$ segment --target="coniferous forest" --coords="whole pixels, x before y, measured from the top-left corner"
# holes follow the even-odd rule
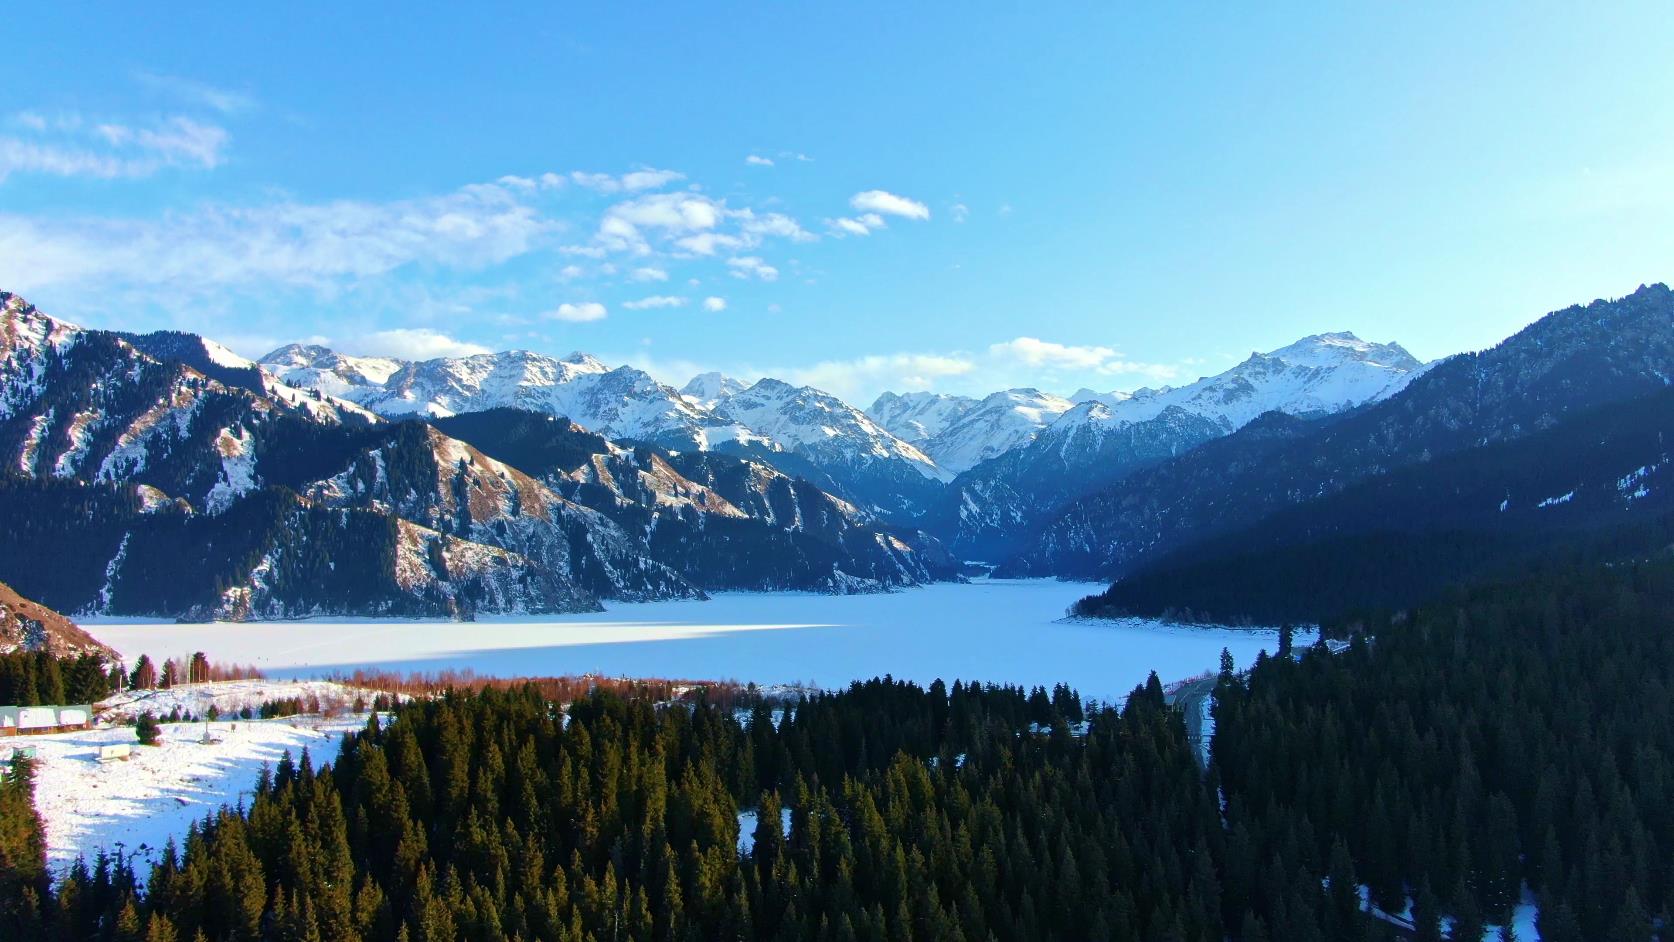
[[[337,756],[299,756],[264,774],[247,802],[207,818],[145,874],[118,857],[90,861],[48,888],[38,826],[29,824],[26,762],[1,785],[0,874],[6,937],[87,940],[983,939],[1248,940],[1466,938],[1472,926],[1502,923],[1526,890],[1539,899],[1544,940],[1647,939],[1667,917],[1674,870],[1674,712],[1667,695],[1674,670],[1674,563],[1656,562],[1547,571],[1532,580],[1473,588],[1381,622],[1333,626],[1347,640],[1257,662],[1243,674],[1227,662],[1215,689],[1213,757],[1204,769],[1155,677],[1117,709],[1083,702],[1073,691],[871,681],[839,693],[738,707],[596,693],[561,708],[531,685],[413,701],[343,740]],[[1410,914],[1411,930],[1362,911],[1361,888],[1380,910]]]

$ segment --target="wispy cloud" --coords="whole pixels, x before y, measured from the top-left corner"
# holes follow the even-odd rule
[[[680,296],[657,295],[623,303],[622,307],[632,310],[641,310],[683,307],[688,303],[688,299]]]
[[[813,386],[863,406],[884,389],[920,390],[934,388],[940,381],[970,373],[977,368],[977,363],[967,354],[893,353],[823,361],[809,366],[784,368],[769,372],[796,384]]]
[[[746,157],[744,161],[747,165],[765,167],[771,167],[775,165],[773,159],[752,153]]]
[[[775,267],[764,262],[760,256],[740,256],[727,259],[726,263],[734,277],[742,279],[748,279],[753,276],[763,281],[776,281],[779,276],[779,270]]]
[[[827,224],[834,236],[866,236],[879,229],[885,228],[887,224],[883,217],[875,213],[867,213],[857,217],[840,217],[827,220]]]
[[[94,121],[72,112],[47,117],[37,112],[20,112],[8,121],[14,132],[0,134],[0,183],[14,173],[105,179],[148,177],[166,168],[211,169],[223,164],[230,137],[225,128],[178,115],[141,123]]]
[[[478,269],[527,253],[558,225],[500,185],[482,183],[442,196],[382,203],[345,200],[314,204],[289,201],[251,207],[215,205],[153,219],[39,218],[0,213],[0,283],[27,288],[71,282],[169,286],[177,290],[265,284],[322,287],[347,279],[381,275],[415,262],[456,269]]]
[[[398,328],[373,332],[344,342],[343,349],[359,355],[384,356],[408,360],[426,360],[447,357],[462,357],[492,352],[490,348],[477,344],[460,341],[439,331],[427,328]]]
[[[1098,345],[1072,345],[1046,341],[1033,337],[1022,336],[989,346],[989,354],[999,361],[1010,361],[1046,371],[1093,372],[1110,376],[1134,375],[1156,380],[1168,380],[1178,375],[1180,369],[1177,365],[1137,361],[1124,357],[1112,348]]]
[[[651,193],[612,205],[601,218],[593,243],[606,252],[648,255],[659,250],[694,256],[706,256],[755,248],[769,238],[783,238],[793,241],[806,241],[813,238],[794,218],[779,212],[758,212],[751,208],[730,208],[726,202],[696,192]]]
[[[581,187],[603,193],[628,193],[659,189],[671,183],[685,179],[685,174],[676,171],[644,168],[619,175],[577,171],[571,172],[568,176],[569,181]],[[543,178],[543,182],[550,184],[553,178]]]
[[[142,70],[135,73],[134,77],[141,84],[153,90],[176,98],[191,104],[212,109],[225,114],[236,114],[256,108],[256,101],[253,96],[184,77],[164,74]]]

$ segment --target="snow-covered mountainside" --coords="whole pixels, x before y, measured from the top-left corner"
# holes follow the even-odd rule
[[[1132,394],[1077,392],[1078,403],[1017,446],[970,468],[953,481],[925,524],[962,555],[986,558],[1003,556],[1070,500],[1116,481],[1137,469],[1183,453],[1207,441],[1232,433],[1266,411],[1311,417],[1339,412],[1394,395],[1423,370],[1422,364],[1396,344],[1370,344],[1346,332],[1312,336],[1266,354],[1255,354],[1226,372],[1181,387],[1139,390]]]
[[[434,428],[446,419],[388,421],[336,393],[377,404],[431,379],[461,377],[447,367],[544,365],[517,355],[443,363],[432,377],[420,365],[344,358],[318,348],[285,348],[263,370],[203,338],[177,333],[130,335],[83,329],[52,319],[8,294],[0,311],[0,458],[14,473],[0,479],[0,578],[61,611],[196,618],[281,618],[320,614],[419,616],[596,610],[601,601],[699,597],[705,588],[876,591],[953,575],[949,556],[923,534],[885,530],[864,511],[762,463],[695,450],[668,452],[651,445],[627,447],[540,412],[526,412],[507,451],[561,455],[531,474]],[[474,388],[525,393],[550,406],[558,394],[605,396],[616,381],[644,393],[649,379],[578,357],[557,365],[580,378],[568,388],[473,377]],[[726,486],[726,493],[686,478],[674,461]],[[673,391],[653,385],[648,395],[623,399],[644,404]],[[711,429],[726,422],[681,403]],[[461,413],[459,422],[495,415],[492,411]]]
[[[718,372],[708,372],[697,375],[687,382],[680,390],[681,395],[690,402],[705,409],[713,409],[720,400],[748,388],[748,384]]]
[[[969,409],[921,446],[938,464],[949,471],[958,473],[1024,445],[1071,408],[1073,403],[1058,396],[1031,388],[1021,388],[993,393]]]
[[[740,449],[794,475],[802,476],[840,497],[898,519],[915,516],[952,476],[918,448],[894,436],[862,412],[826,392],[767,378],[719,402],[716,415],[762,435],[771,445]]]
[[[1515,441],[1552,427],[1581,411],[1630,402],[1667,388],[1674,367],[1674,291],[1651,284],[1626,297],[1553,312],[1490,350],[1450,358],[1380,383],[1380,366],[1400,369],[1391,352],[1364,350],[1344,335],[1326,335],[1291,357],[1302,370],[1333,362],[1348,370],[1343,380],[1297,371],[1310,384],[1274,383],[1296,404],[1336,400],[1346,390],[1375,399],[1359,410],[1329,422],[1306,422],[1269,416],[1180,458],[1138,471],[1062,508],[1003,569],[1012,574],[1126,573],[1144,560],[1196,547],[1303,501],[1324,499],[1360,482],[1494,443]],[[1257,377],[1292,372],[1262,368]],[[1449,479],[1444,486],[1456,491],[1462,481]],[[1561,498],[1568,488],[1541,497]]]
[[[706,589],[796,589],[841,592],[874,591],[953,575],[951,560],[934,542],[912,532],[888,530],[852,505],[762,462],[715,452],[668,453],[649,446],[627,448],[552,417],[513,410],[495,410],[434,421],[440,429],[523,471],[569,500],[603,514],[644,543],[647,556],[676,570],[691,583]]]
[[[496,408],[516,408],[565,417],[610,438],[643,441],[678,449],[704,449],[725,442],[751,438],[749,432],[723,421],[643,371],[626,366],[611,368],[590,355],[577,353],[558,359],[527,351],[513,351],[413,362],[344,356],[322,347],[291,345],[267,354],[260,362],[272,375],[288,384],[340,396],[389,417],[420,416],[441,417]]]
[[[141,483],[204,508],[217,508],[250,489],[248,444],[256,426],[275,416],[292,415],[327,424],[363,425],[374,419],[349,403],[301,393],[277,383],[265,388],[263,377],[239,361],[216,363],[206,359],[225,349],[182,334],[155,334],[137,337],[81,328],[48,316],[17,296],[0,291],[0,462],[17,473],[88,481]],[[231,385],[203,371],[230,373]]]
[[[273,351],[259,361],[259,365],[279,380],[294,387],[313,390],[357,402],[375,395],[391,377],[406,364],[392,358],[346,356],[319,345],[290,344]]]
[[[903,440],[916,445],[922,445],[937,436],[978,404],[979,400],[970,397],[919,391],[902,394],[887,392],[880,395],[866,411],[867,415],[892,434]]]
[[[186,334],[127,335],[80,328],[47,316],[14,295],[0,295],[0,459],[15,475],[0,482],[0,504],[10,525],[0,537],[0,578],[60,611],[228,618],[283,617],[319,613],[437,615],[489,612],[597,610],[600,600],[698,596],[698,588],[649,558],[641,538],[628,536],[608,517],[576,505],[436,432],[426,440],[422,425],[394,426],[343,399],[297,390],[211,342]]]
[[[1074,397],[1076,402],[1098,401],[1109,409],[1109,422],[1136,422],[1151,419],[1173,405],[1210,419],[1230,432],[1270,410],[1301,416],[1338,412],[1392,396],[1421,372],[1424,365],[1399,345],[1367,342],[1346,331],[1311,336],[1266,354],[1256,353],[1226,372],[1180,387],[1099,394],[1083,389]]]

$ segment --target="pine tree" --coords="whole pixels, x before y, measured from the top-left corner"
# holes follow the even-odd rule
[[[18,756],[11,761],[9,774],[0,780],[0,938],[36,938],[42,930],[43,904],[50,899],[50,880],[46,865],[46,845],[43,823],[34,806],[34,770],[32,761]]]
[[[149,710],[141,713],[136,721],[136,733],[139,744],[147,746],[156,746],[161,738],[161,727],[155,715]]]

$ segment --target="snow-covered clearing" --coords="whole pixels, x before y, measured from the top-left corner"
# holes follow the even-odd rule
[[[759,823],[759,808],[737,812],[739,830],[737,847],[740,854],[750,854],[753,850],[756,829]],[[788,807],[781,807],[781,831],[786,838],[790,837],[792,826],[792,810]]]
[[[207,724],[217,744],[202,744],[205,723],[163,724],[163,744],[151,748],[135,745],[130,759],[100,763],[97,759],[99,746],[137,742],[133,727],[115,727],[18,739],[15,744],[37,746],[36,803],[45,823],[50,866],[59,872],[81,854],[90,857],[103,848],[151,859],[171,836],[179,843],[190,825],[222,805],[235,803],[253,788],[262,764],[275,764],[287,749],[296,758],[306,746],[316,762],[334,760],[340,735],[363,727],[366,715],[345,715],[329,719],[316,716],[260,721],[230,721]],[[143,879],[147,867],[136,867]]]
[[[1511,919],[1513,933],[1518,942],[1540,942],[1541,937],[1538,930],[1539,907],[1531,893],[1525,885],[1522,892],[1522,898],[1513,908]],[[1413,928],[1412,910],[1414,905],[1410,897],[1406,902],[1406,907],[1401,913],[1391,913],[1380,908],[1371,902],[1369,888],[1363,885],[1358,888],[1362,909],[1374,918],[1411,932]],[[1481,942],[1493,942],[1499,938],[1501,925],[1490,922],[1485,924]],[[1441,920],[1443,930],[1451,935],[1454,923],[1453,918],[1444,916]]]
[[[1277,647],[1272,631],[1177,627],[1149,621],[1066,621],[1066,607],[1099,586],[1043,580],[979,580],[969,584],[941,584],[889,594],[841,596],[795,593],[720,595],[711,600],[612,604],[604,614],[493,618],[470,623],[341,619],[204,625],[87,623],[89,631],[130,658],[203,650],[213,662],[252,663],[272,677],[322,677],[363,667],[422,672],[467,668],[488,676],[584,674],[738,680],[765,684],[803,682],[830,688],[885,674],[926,684],[938,678],[1034,685],[1070,684],[1088,697],[1121,698],[1154,669],[1166,682],[1215,669],[1223,646],[1245,667],[1260,649]]]

